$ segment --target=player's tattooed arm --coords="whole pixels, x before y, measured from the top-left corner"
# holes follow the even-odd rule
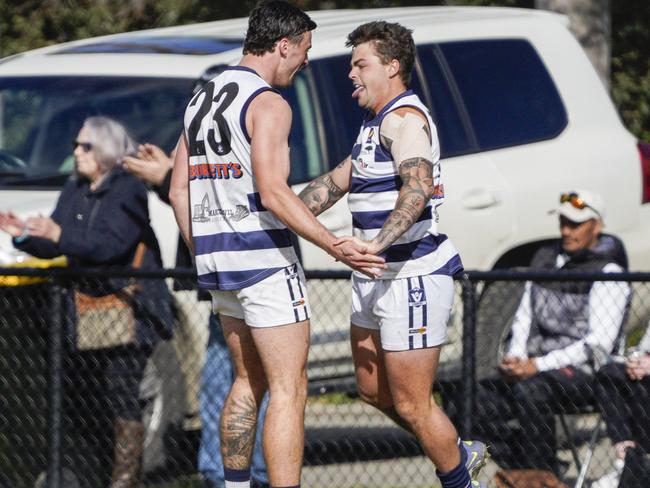
[[[349,157],[343,161],[333,170],[313,180],[300,192],[299,197],[316,217],[340,200],[347,191],[349,186],[351,162]]]
[[[346,193],[336,185],[328,173],[317,178],[311,182],[300,192],[299,197],[314,215],[318,215],[329,208]]]
[[[402,182],[395,208],[390,214],[377,235],[373,240],[378,248],[378,252],[382,252],[392,244],[407,230],[415,223],[422,213],[427,203],[433,195],[433,163],[422,157],[415,157],[403,161],[399,167],[399,172]]]
[[[432,160],[431,133],[426,118],[418,111],[409,107],[401,107],[386,115],[380,127],[380,139],[383,146],[390,151],[393,159],[397,164],[402,184],[394,210],[390,214],[378,234],[373,240],[372,252],[381,252],[392,244],[417,221],[433,193],[433,178],[434,164]]]

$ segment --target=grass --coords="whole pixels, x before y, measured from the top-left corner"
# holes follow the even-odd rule
[[[347,394],[343,393],[328,393],[330,394],[319,395],[318,397],[310,398],[309,401],[313,403],[317,403],[331,405],[339,405],[352,404],[357,402],[360,400],[357,398],[350,398]]]

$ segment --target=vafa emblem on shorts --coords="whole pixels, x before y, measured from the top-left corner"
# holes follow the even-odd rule
[[[415,287],[409,290],[409,306],[414,307],[418,307],[422,306],[426,304],[426,299],[425,294],[423,288]]]
[[[285,268],[284,271],[286,279],[289,280],[297,278],[298,274],[298,269],[296,263]]]

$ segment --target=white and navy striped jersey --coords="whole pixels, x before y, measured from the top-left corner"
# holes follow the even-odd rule
[[[250,139],[245,123],[247,107],[257,95],[272,88],[251,69],[239,66],[229,68],[212,80],[192,98],[186,109],[184,121],[189,153],[189,184],[192,238],[195,248],[199,287],[208,289],[233,290],[245,288],[298,261],[291,242],[291,233],[278,218],[262,206],[252,169]]]
[[[414,107],[426,116],[432,136],[431,160],[434,164],[433,172],[434,194],[417,221],[382,254],[388,267],[382,274],[381,279],[393,279],[432,274],[453,275],[463,269],[461,261],[455,248],[447,236],[437,232],[438,213],[436,209],[444,201],[444,192],[440,174],[439,149],[436,129],[427,109],[417,96],[410,90],[401,94],[391,101],[373,118],[368,117],[364,122],[352,151],[352,172],[348,200],[353,219],[353,234],[361,239],[370,240],[376,236],[390,213],[394,209],[402,182],[398,172],[397,165],[388,149],[381,144],[379,136],[380,125],[387,114],[400,107]]]

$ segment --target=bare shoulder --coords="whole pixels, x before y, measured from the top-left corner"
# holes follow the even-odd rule
[[[380,128],[380,142],[391,152],[397,140],[409,139],[414,135],[420,135],[431,142],[431,134],[427,118],[421,111],[414,107],[400,107],[389,112],[382,121]]]
[[[393,116],[394,117],[405,118],[409,114],[415,115],[421,119],[426,123],[427,119],[425,115],[421,111],[414,107],[410,106],[404,106],[396,109],[390,112],[386,116],[386,118]]]
[[[268,90],[256,96],[250,104],[249,111],[253,113],[256,117],[260,115],[267,115],[273,117],[280,117],[287,116],[291,117],[292,113],[289,105],[285,99],[278,93],[274,91]]]
[[[245,116],[247,130],[251,137],[256,137],[259,133],[256,134],[255,127],[262,128],[266,132],[273,128],[287,133],[290,129],[292,117],[292,112],[290,106],[282,96],[276,92],[270,90],[257,95],[251,102]]]

